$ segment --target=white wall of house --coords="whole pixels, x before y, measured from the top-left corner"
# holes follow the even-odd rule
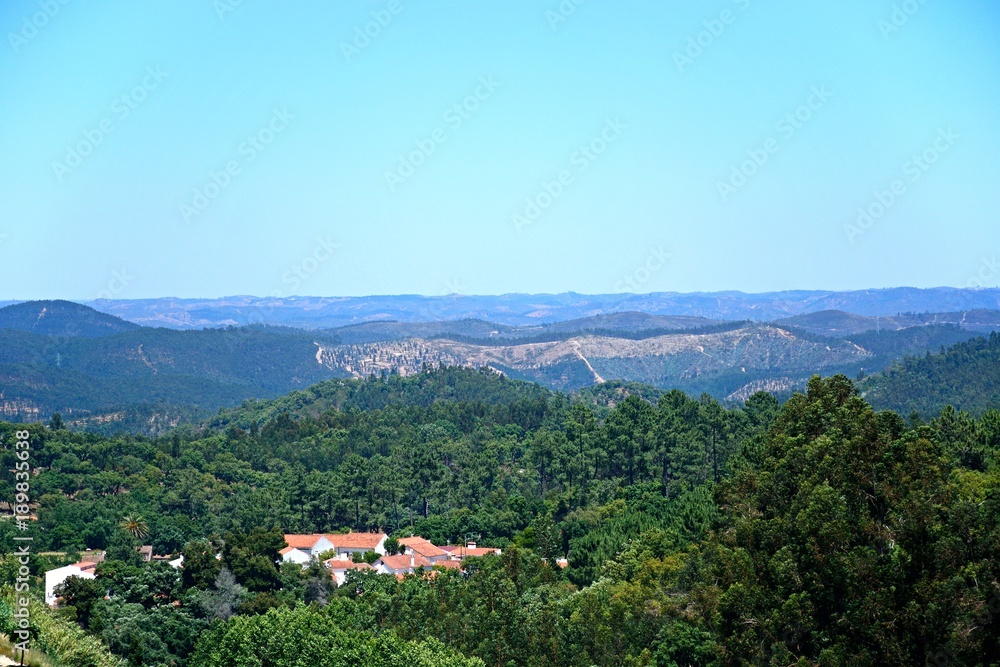
[[[334,580],[338,587],[344,584],[346,580],[346,573],[348,570],[344,568],[331,568],[332,575]]]
[[[334,549],[334,544],[325,536],[321,536],[313,546],[309,554],[317,557],[327,551]]]
[[[387,536],[383,535],[377,545],[372,549],[357,547],[350,547],[344,546],[336,547],[336,551],[337,555],[344,555],[349,556],[354,553],[363,554],[370,550],[374,551],[381,555],[385,555],[385,543]]]
[[[84,579],[94,579],[96,575],[91,572],[87,572],[74,565],[69,565],[63,567],[50,570],[45,573],[45,601],[49,606],[54,605],[57,599],[54,590],[59,585],[72,576],[77,576]]]
[[[379,574],[409,574],[414,572],[416,567],[413,556],[411,555],[408,566],[394,569],[387,564],[380,558],[373,563],[372,566]]]
[[[409,555],[420,555],[424,558],[431,563],[448,560],[449,556],[447,553],[440,555],[433,555],[431,556],[419,554],[418,552],[411,547],[404,547],[404,554]]]
[[[283,562],[287,562],[300,564],[304,566],[310,561],[311,557],[310,553],[308,553],[299,549],[291,549],[291,550],[283,554],[282,557]]]

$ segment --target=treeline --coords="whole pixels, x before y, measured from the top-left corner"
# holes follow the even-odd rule
[[[907,416],[915,412],[925,417],[936,415],[947,405],[978,415],[992,409],[1000,409],[1000,334],[994,332],[988,337],[982,337],[955,345],[936,354],[908,357],[892,365],[880,374],[865,379],[861,386],[867,400],[880,408],[894,410]]]
[[[599,415],[593,407],[482,371],[439,369],[410,378],[388,377],[316,387],[314,405],[304,394],[234,410],[213,431],[159,439],[107,438],[33,427],[35,497],[39,497],[36,549],[109,548],[96,580],[69,580],[60,612],[133,664],[212,666],[281,664],[594,666],[747,665],[994,665],[1000,658],[1000,412],[978,418],[950,409],[928,422],[872,410],[846,378],[816,379],[782,406],[763,393],[730,410],[712,400],[666,391],[654,404],[630,394]],[[284,532],[331,531],[349,528],[420,534],[440,544],[476,534],[482,543],[504,547],[502,555],[467,561],[464,572],[440,570],[403,579],[353,570],[338,590],[321,564],[277,566]],[[134,546],[141,541],[186,557],[183,571],[162,563],[138,564]]]
[[[511,381],[492,372],[450,368],[429,371],[411,378],[389,376],[362,381],[332,381],[314,390],[331,407],[315,414],[308,393],[248,405],[219,419],[222,430],[152,439],[128,436],[110,438],[33,426],[33,496],[39,499],[37,548],[57,551],[107,547],[123,515],[143,515],[149,523],[149,539],[157,553],[174,553],[192,538],[277,524],[291,532],[382,529],[388,532],[412,529],[437,542],[449,542],[475,532],[497,546],[511,542],[551,503],[556,522],[574,510],[612,501],[629,485],[651,484],[668,498],[724,476],[739,442],[760,437],[778,409],[777,401],[761,393],[741,408],[728,410],[706,395],[696,400],[676,391],[665,394],[656,406],[636,396],[627,396],[600,421],[592,408],[528,384]],[[9,469],[0,483],[0,498],[13,489]],[[13,468],[10,452],[3,454],[5,468]],[[566,540],[559,548],[565,553],[572,547]]]

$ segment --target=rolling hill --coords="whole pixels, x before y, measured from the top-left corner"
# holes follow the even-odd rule
[[[881,373],[866,378],[861,384],[862,396],[877,408],[894,410],[905,416],[915,412],[927,418],[935,416],[947,405],[978,415],[989,409],[1000,409],[1000,334],[994,333],[987,337],[982,337],[958,344],[937,354],[909,357],[892,365]]]
[[[139,325],[70,301],[58,300],[24,302],[0,308],[0,329],[18,330],[42,335],[95,338],[140,329]]]
[[[564,322],[516,326],[475,319],[434,322],[366,322],[324,331],[259,325],[183,331],[136,326],[77,304],[47,302],[19,304],[0,310],[6,327],[0,327],[0,419],[42,420],[59,411],[70,425],[107,431],[117,428],[152,433],[248,400],[275,397],[325,380],[397,373],[410,376],[431,365],[488,367],[513,379],[529,380],[550,389],[577,391],[608,382],[614,387],[633,382],[661,389],[677,388],[739,402],[759,390],[782,393],[801,387],[811,375],[843,372],[853,376],[876,373],[904,355],[917,355],[976,336],[964,325],[990,326],[994,313],[978,313],[952,324],[933,324],[957,319],[951,316],[901,316],[893,320],[901,329],[846,333],[864,326],[865,319],[847,313],[823,312],[780,323],[720,322],[704,318],[627,312],[594,315]]]
[[[778,320],[775,324],[792,327],[817,334],[836,337],[843,337],[866,332],[893,331],[917,327],[954,326],[965,330],[987,332],[1000,329],[1000,310],[979,310],[944,313],[901,314],[886,316],[864,316],[837,310],[826,310]]]

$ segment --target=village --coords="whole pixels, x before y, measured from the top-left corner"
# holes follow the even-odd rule
[[[399,579],[422,571],[432,572],[435,568],[461,570],[466,559],[501,554],[501,548],[482,547],[472,540],[467,540],[461,545],[449,544],[439,546],[420,536],[393,538],[382,532],[350,532],[340,533],[284,534],[286,546],[281,550],[279,563],[297,563],[304,568],[314,561],[320,562],[326,567],[337,586],[344,585],[349,571],[354,570],[394,576]],[[49,570],[45,574],[45,602],[53,607],[58,603],[57,587],[71,577],[95,579],[97,565],[104,560],[104,552],[88,550],[79,562]],[[163,561],[176,568],[183,568],[183,555],[154,555],[151,546],[145,545],[137,548],[144,562]],[[568,563],[564,558],[557,561],[558,567],[566,567]]]

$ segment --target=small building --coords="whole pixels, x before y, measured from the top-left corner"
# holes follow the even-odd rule
[[[280,551],[283,562],[307,563],[310,559],[333,549],[333,544],[325,534],[287,534],[283,536],[288,546]]]
[[[404,554],[412,554],[420,556],[432,564],[442,561],[448,560],[450,556],[448,552],[436,546],[427,539],[417,536],[402,538],[398,541],[404,548]]]
[[[383,555],[371,565],[379,574],[392,574],[398,577],[413,573],[417,568],[429,568],[433,565],[421,556],[414,554],[405,555]]]
[[[347,558],[332,558],[323,562],[330,569],[332,577],[338,586],[345,584],[347,572],[352,570],[363,571],[374,571],[373,567],[367,563],[356,563]]]
[[[481,557],[489,555],[500,555],[503,551],[498,548],[478,547],[475,542],[471,542],[467,545],[446,545],[440,548],[449,554],[451,559],[463,560],[469,557]]]
[[[47,571],[45,574],[45,603],[53,607],[58,599],[55,593],[55,589],[69,578],[74,576],[86,579],[92,579],[96,578],[95,570],[98,563],[91,561],[82,561],[73,564]]]
[[[283,562],[288,563],[288,562],[300,564],[306,566],[312,557],[307,551],[302,550],[289,546],[279,552]]]
[[[384,545],[387,538],[385,533],[350,532],[345,534],[329,534],[325,536],[329,541],[337,556],[350,556],[356,553],[361,554],[371,551],[384,555],[385,551]]]

